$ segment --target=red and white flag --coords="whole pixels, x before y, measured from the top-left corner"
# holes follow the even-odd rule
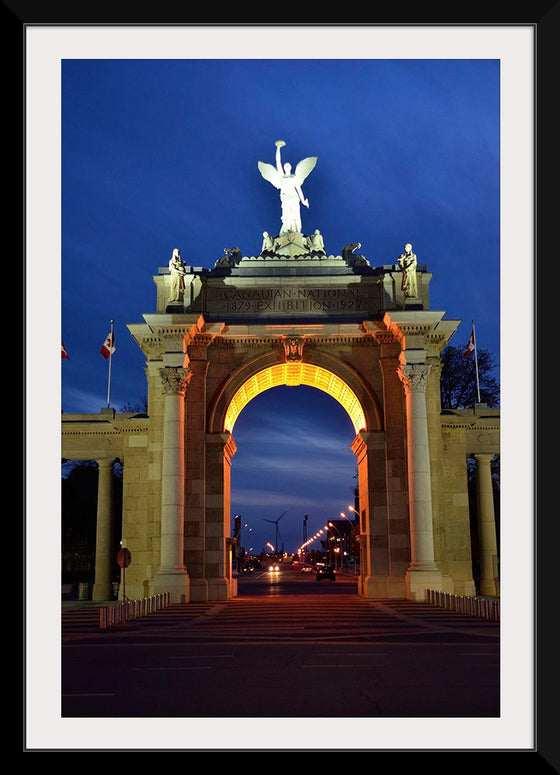
[[[470,357],[472,353],[475,349],[475,338],[474,329],[473,327],[465,352],[464,350],[463,357],[465,358]]]
[[[116,350],[114,333],[112,327],[104,342],[100,350],[101,355],[107,360]]]
[[[61,339],[61,355],[62,359],[69,359],[69,357],[65,348],[63,341]]]

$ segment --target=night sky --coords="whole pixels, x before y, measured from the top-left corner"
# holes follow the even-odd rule
[[[58,518],[60,413],[96,413],[107,404],[107,363],[98,352],[114,318],[117,349],[112,361],[111,406],[117,409],[146,397],[144,358],[125,326],[155,311],[155,276],[177,246],[188,265],[211,268],[227,247],[240,246],[243,256],[259,253],[264,229],[276,235],[281,218],[277,191],[259,176],[257,161],[274,162],[275,140],[284,139],[283,159],[294,165],[305,156],[318,155],[317,165],[303,186],[311,208],[303,210],[303,232],[322,231],[327,253],[338,255],[347,242],[361,242],[361,251],[373,266],[394,263],[407,241],[432,274],[430,307],[461,323],[450,344],[464,347],[475,319],[479,347],[490,350],[499,365],[503,418],[516,412],[513,439],[503,423],[502,482],[518,467],[525,482],[522,439],[531,423],[531,368],[519,368],[519,351],[531,362],[532,270],[532,54],[529,28],[440,27],[338,28],[280,27],[226,28],[70,27],[29,29],[27,119],[27,329],[29,469],[35,473],[29,500],[29,553],[59,552],[57,532],[46,528]],[[301,543],[303,513],[309,513],[309,534],[351,504],[356,462],[349,447],[354,434],[344,410],[330,397],[308,388],[278,388],[258,397],[243,410],[233,431],[238,448],[232,471],[232,512],[243,516],[244,542],[259,549],[274,537],[273,520],[283,513],[279,536],[288,550]],[[530,526],[522,513],[528,492],[515,491],[516,506],[502,532],[502,550],[507,550],[512,526],[520,545],[530,545]],[[504,315],[511,322],[512,304],[523,311],[523,323],[504,341]],[[490,728],[478,743],[501,747],[500,735]],[[57,365],[61,336],[71,359]],[[427,737],[411,736],[406,742],[423,746]],[[49,520],[44,520],[44,503],[53,505]],[[44,495],[55,484],[51,501]]]
[[[142,321],[141,314],[156,311],[153,277],[178,246],[186,263],[210,269],[226,247],[239,246],[243,255],[258,255],[264,230],[278,234],[280,210],[277,191],[259,176],[257,160],[274,163],[275,139],[286,139],[283,158],[294,166],[303,156],[318,155],[318,164],[303,186],[311,208],[302,208],[304,233],[321,230],[327,251],[339,256],[345,243],[359,241],[371,265],[394,263],[407,240],[432,274],[431,308],[445,310],[448,318],[463,320],[452,344],[466,344],[474,318],[480,347],[489,348],[499,362],[499,137],[499,62],[495,60],[266,60],[77,60],[62,62],[62,337],[71,360],[63,362],[62,409],[65,413],[96,412],[106,405],[108,371],[99,349],[114,318],[117,350],[112,360],[110,403],[117,409],[140,402],[146,393],[142,356],[125,325]],[[274,538],[274,525],[264,522],[286,512],[279,527],[283,545],[292,552],[301,542],[303,513],[308,513],[311,532],[353,503],[355,457],[349,448],[353,435],[348,417],[336,402],[314,389],[273,390],[245,408],[233,433],[239,449],[232,466],[232,509],[248,526],[242,540],[257,551]]]

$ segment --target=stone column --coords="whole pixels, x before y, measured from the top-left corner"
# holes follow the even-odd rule
[[[161,530],[160,567],[154,579],[154,593],[171,592],[171,603],[183,603],[189,601],[189,579],[184,562],[185,477],[185,427],[184,412],[185,392],[189,373],[183,368],[174,367],[160,369],[164,395],[163,448],[161,482]]]
[[[497,595],[496,575],[494,565],[494,557],[497,557],[497,547],[495,517],[491,472],[491,466],[492,454],[475,454],[477,465],[477,505],[481,575],[480,582],[480,594],[493,596]]]
[[[399,375],[405,389],[407,422],[407,455],[411,561],[407,570],[407,592],[410,600],[424,600],[426,588],[441,589],[442,579],[434,559],[433,523],[431,489],[431,477],[427,417],[425,393],[430,366],[423,363],[401,364]]]
[[[206,578],[205,558],[206,552],[206,443],[206,380],[209,364],[206,358],[206,345],[198,343],[202,337],[197,337],[197,343],[190,346],[188,352],[190,379],[186,403],[186,413],[185,424],[187,436],[185,529],[186,542],[185,561],[188,567],[190,579],[190,598],[192,602],[202,602],[208,600],[208,582]]]
[[[236,449],[235,441],[230,433],[206,435],[206,516],[205,539],[205,576],[208,587],[208,600],[222,600],[232,598],[236,593],[236,586],[233,582],[232,571],[231,541],[229,537],[231,520],[230,495],[231,461]]]
[[[113,596],[112,577],[113,559],[112,552],[113,530],[113,459],[97,459],[99,473],[98,478],[96,540],[95,567],[95,578],[92,595],[92,600],[111,600]]]
[[[406,435],[402,388],[399,372],[400,361],[397,355],[383,355],[379,360],[383,381],[383,402],[385,437],[387,506],[388,510],[388,536],[389,572],[387,597],[400,598],[406,597],[406,573],[410,557],[407,491],[406,449],[405,442]],[[377,335],[383,351],[390,348],[394,337]],[[388,338],[388,345],[383,341]]]
[[[360,593],[369,598],[383,598],[387,596],[387,582],[389,569],[388,556],[386,475],[385,470],[385,437],[383,432],[373,431],[361,431],[356,437],[351,448],[357,458],[359,484],[361,521],[361,560],[359,585]]]

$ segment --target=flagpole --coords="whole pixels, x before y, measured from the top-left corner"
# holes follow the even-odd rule
[[[474,344],[475,362],[477,389],[478,403],[482,402],[481,401],[480,396],[479,377],[478,368],[477,349],[476,340],[475,323],[473,319],[472,324],[473,340]]]
[[[107,408],[110,408],[110,390],[111,372],[112,354],[114,337],[113,336],[113,327],[114,321],[111,319],[110,336],[109,358],[108,369],[108,375],[107,398]]]

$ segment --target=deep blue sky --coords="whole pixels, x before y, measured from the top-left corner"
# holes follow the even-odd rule
[[[244,256],[259,253],[264,229],[277,234],[281,218],[277,191],[260,177],[256,161],[274,162],[275,140],[285,139],[284,160],[296,164],[303,156],[318,155],[318,164],[303,187],[311,208],[303,210],[303,232],[322,231],[327,253],[340,254],[344,243],[360,241],[361,251],[373,265],[393,263],[407,240],[431,273],[431,306],[462,322],[450,344],[465,346],[475,319],[479,347],[489,349],[500,361],[500,64],[499,59],[217,60],[65,59],[62,63],[62,336],[71,360],[62,362],[62,409],[64,413],[97,412],[106,405],[107,363],[98,352],[114,318],[117,350],[112,362],[111,403],[117,410],[146,396],[143,356],[125,326],[142,321],[142,314],[155,312],[155,285],[152,279],[177,246],[189,265],[211,268],[227,246],[239,246]],[[349,447],[354,435],[347,415],[333,399],[311,388],[269,390],[244,409],[233,431],[238,447],[232,470],[232,515],[239,512],[248,525],[243,542],[258,549],[274,537],[274,526],[263,521],[287,512],[279,524],[286,549],[294,550],[301,541],[303,513],[309,513],[309,534],[351,504],[355,459]]]

